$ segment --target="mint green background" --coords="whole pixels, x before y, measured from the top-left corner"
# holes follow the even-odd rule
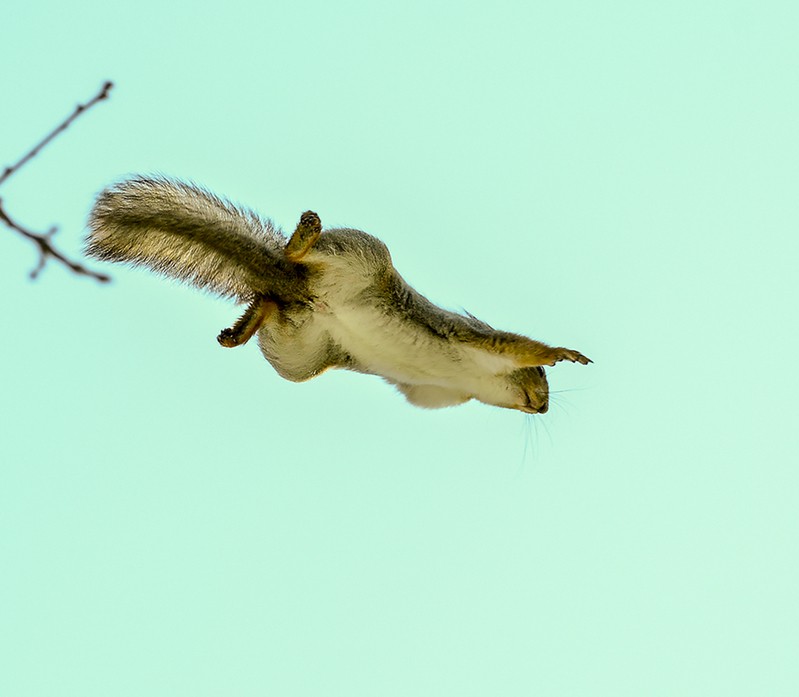
[[[156,171],[195,180],[292,228],[302,210],[316,209],[326,224],[361,227],[386,241],[403,276],[437,303],[470,311],[497,326],[581,350],[596,361],[590,366],[559,365],[548,373],[556,404],[547,416],[532,418],[475,404],[435,413],[414,409],[377,378],[334,372],[300,386],[280,380],[254,347],[222,351],[213,339],[238,313],[231,305],[136,271],[113,268],[114,284],[105,288],[51,264],[35,284],[25,278],[36,257],[26,242],[0,229],[0,306],[4,323],[0,382],[0,696],[472,696],[785,696],[799,694],[797,572],[797,237],[798,11],[792,2],[553,2],[431,3],[293,2],[166,3],[148,2],[17,3],[2,13],[0,165],[12,161],[109,77],[117,83],[111,99],[85,116],[0,191],[10,213],[37,230],[60,223],[59,244],[76,253],[94,193],[124,173]]]

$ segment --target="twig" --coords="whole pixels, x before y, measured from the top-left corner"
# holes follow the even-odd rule
[[[93,106],[100,101],[108,98],[108,93],[113,86],[113,82],[106,82],[97,95],[84,105],[78,104],[73,113],[52,131],[48,134],[16,163],[13,165],[6,167],[2,175],[0,175],[0,186],[14,173],[37,154],[45,146],[59,134],[65,130],[79,115]]]
[[[109,276],[90,270],[79,263],[71,260],[53,246],[52,239],[58,229],[54,227],[44,233],[35,233],[16,222],[10,217],[3,206],[3,202],[0,197],[0,219],[5,225],[33,242],[38,248],[40,256],[38,264],[31,272],[30,277],[35,279],[44,267],[48,259],[52,258],[64,265],[74,273],[91,277],[101,282],[106,282],[110,280]],[[0,177],[0,186],[36,155],[59,134],[68,128],[75,119],[100,101],[107,99],[110,90],[114,84],[110,82],[106,82],[95,96],[85,104],[79,104],[72,113],[65,120],[49,133],[17,162],[10,166],[7,166]]]
[[[0,199],[0,221],[37,245],[40,257],[37,265],[30,273],[30,278],[35,279],[43,269],[48,258],[52,258],[60,262],[76,274],[89,276],[103,283],[111,280],[109,276],[89,269],[77,262],[71,260],[53,246],[51,239],[57,231],[56,226],[44,233],[35,233],[24,228],[10,218],[4,209]]]

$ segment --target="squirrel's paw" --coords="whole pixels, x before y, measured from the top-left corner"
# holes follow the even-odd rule
[[[284,249],[285,256],[289,261],[298,262],[307,254],[316,242],[321,234],[322,228],[321,222],[319,217],[314,211],[306,211],[302,215],[299,223]]]
[[[224,347],[231,348],[239,345],[240,343],[235,332],[232,328],[226,328],[221,331],[217,337],[218,343]]]
[[[552,354],[547,365],[552,366],[561,361],[569,361],[585,365],[594,362],[579,352],[575,350],[560,347],[552,349]]]
[[[245,344],[261,327],[276,306],[274,302],[263,297],[257,297],[252,300],[243,314],[233,327],[224,329],[218,334],[217,341],[224,347],[231,348]]]

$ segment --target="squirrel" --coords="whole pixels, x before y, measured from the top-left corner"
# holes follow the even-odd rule
[[[468,313],[460,314],[439,308],[407,284],[394,267],[386,244],[359,229],[322,227],[319,215],[305,211],[289,240],[270,221],[194,185],[164,177],[135,176],[110,186],[98,195],[89,218],[86,253],[97,259],[146,266],[153,271],[248,305],[236,323],[219,334],[218,341],[224,347],[242,346],[256,333],[263,356],[285,380],[306,381],[333,367],[380,376],[398,389],[413,406],[439,409],[473,400],[536,415],[548,411],[549,389],[544,367],[564,360],[586,364],[592,361],[576,350],[550,346],[518,334],[497,330]]]

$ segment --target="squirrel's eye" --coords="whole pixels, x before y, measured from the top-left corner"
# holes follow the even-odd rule
[[[539,375],[539,376],[543,377],[545,376],[545,372],[543,368],[539,366],[540,367],[536,367],[536,370]]]

